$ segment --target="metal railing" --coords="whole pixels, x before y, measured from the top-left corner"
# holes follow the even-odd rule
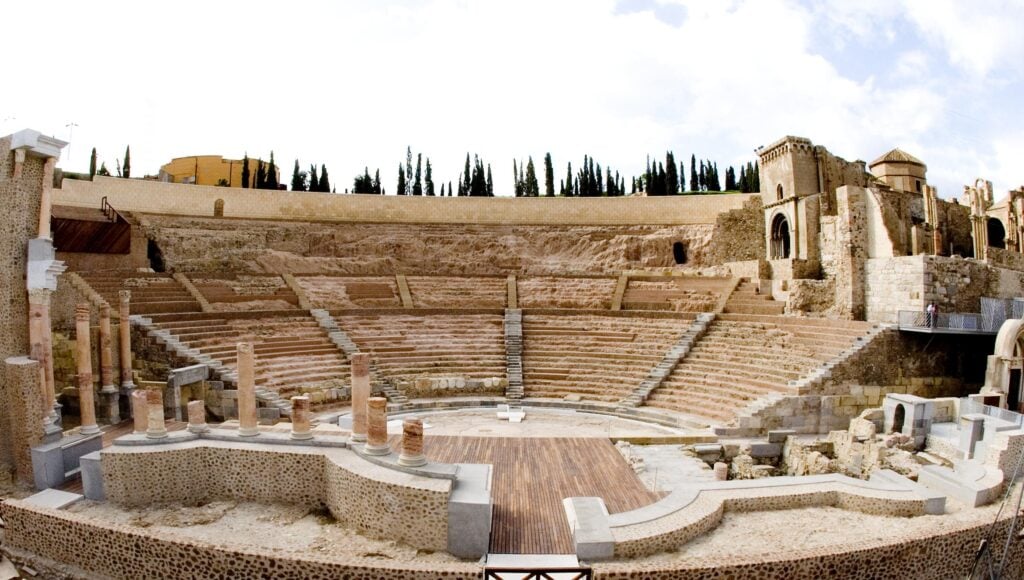
[[[966,398],[960,398],[959,415],[962,416],[968,414],[982,414],[1014,424],[1024,427],[1024,415],[1010,410],[985,404],[976,399]]]
[[[110,205],[106,196],[101,197],[101,210],[108,219],[112,222],[116,222],[117,220],[118,214],[114,208]]]
[[[485,568],[484,576],[485,580],[509,580],[513,579],[520,580],[590,580],[594,577],[591,569],[582,567],[555,567],[543,569],[531,568],[503,567]]]
[[[967,313],[946,313],[930,314],[926,312],[901,310],[898,313],[898,323],[900,328],[918,328],[925,329],[985,332],[991,331],[991,324],[987,329],[981,314]]]

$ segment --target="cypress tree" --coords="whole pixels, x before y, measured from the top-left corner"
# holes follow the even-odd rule
[[[406,195],[406,183],[405,168],[399,163],[398,180],[396,187],[396,195]]]
[[[320,191],[327,193],[332,192],[328,176],[328,173],[324,164],[321,165],[320,182]]]
[[[610,168],[606,168],[606,192],[608,196],[615,196],[616,184],[613,180]]]
[[[754,176],[751,188],[751,192],[759,192],[760,190],[759,163],[755,162],[753,165],[754,169]]]
[[[514,197],[521,197],[523,192],[522,191],[522,183],[519,177],[518,167],[517,163],[515,159],[513,159],[513,165],[514,187]]]
[[[97,173],[97,175],[104,176],[110,176],[109,170],[105,167],[105,162],[101,162],[100,167]]]
[[[319,179],[318,176],[317,169],[314,164],[311,164],[310,170],[309,183],[308,191],[312,192],[316,192],[320,191]]]
[[[695,192],[700,191],[700,184],[698,175],[696,167],[696,162],[695,155],[691,154],[691,159],[690,182],[690,191]]]
[[[123,167],[123,178],[130,178],[131,165],[130,164],[130,146],[126,146]]]
[[[528,157],[528,162],[526,172],[526,178],[525,195],[529,197],[537,197],[539,194],[539,187],[534,165],[532,161],[532,156]]]
[[[700,163],[700,167],[698,176],[699,180],[699,191],[705,191],[706,186],[707,182],[704,162],[703,159]]]
[[[487,164],[486,181],[486,189],[488,197],[493,197],[494,195],[493,182],[492,177],[491,168],[490,164]]]
[[[265,184],[267,189],[278,189],[279,182],[278,181],[277,170],[273,151],[271,151],[269,164]]]
[[[448,197],[452,197],[453,195],[452,183],[450,180],[448,183]]]
[[[444,197],[445,195],[445,184],[442,182],[439,195],[440,197]]]
[[[413,185],[412,194],[416,196],[423,196],[423,189],[421,175],[421,171],[422,155],[417,153],[417,160],[414,184]]]
[[[405,195],[413,195],[413,176],[412,161],[411,146],[407,146],[407,155],[405,171],[406,181],[406,188]]]
[[[292,191],[306,191],[306,174],[300,170],[299,163],[296,158],[291,183]]]
[[[89,173],[91,179],[96,175],[97,171],[97,152],[95,146],[91,152],[90,158]]]
[[[373,189],[372,193],[377,194],[382,194],[383,192],[381,188],[381,185],[379,173],[379,168],[375,170],[374,180],[373,178],[372,187]]]
[[[428,157],[426,161],[425,174],[425,194],[428,196],[435,196],[435,192],[434,185],[432,178],[432,172],[431,163]]]
[[[738,189],[736,181],[735,172],[732,166],[731,166],[726,169],[725,188],[726,191],[734,191]]]
[[[571,162],[567,163],[566,189],[563,195],[568,196],[572,196],[573,182],[573,177],[572,173]]]
[[[242,183],[241,188],[250,188],[250,179],[249,160],[246,153],[243,158],[241,174]]]
[[[666,153],[666,160],[665,164],[666,172],[665,189],[664,194],[671,195],[678,193],[679,189],[679,180],[673,153],[674,152],[670,151]]]
[[[266,185],[266,168],[264,163],[260,157],[258,160],[256,176],[256,182],[255,189],[264,189]]]
[[[549,197],[554,196],[553,169],[552,159],[549,151],[545,156],[544,163],[545,161],[545,195]]]
[[[471,187],[471,175],[472,169],[470,163],[470,155],[467,151],[463,176],[463,182],[461,186],[462,195],[469,195]]]

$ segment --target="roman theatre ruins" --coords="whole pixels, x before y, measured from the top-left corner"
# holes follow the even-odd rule
[[[869,163],[845,160],[804,138],[788,136],[757,150],[762,193],[603,198],[497,198],[340,195],[174,184],[153,180],[65,176],[57,165],[65,143],[27,129],[0,139],[1,244],[0,482],[0,575],[55,578],[508,578],[557,573],[569,578],[947,578],[997,570],[1001,578],[1024,578],[1020,502],[1024,434],[1021,366],[1024,354],[1024,189],[997,195],[985,179],[971,180],[962,193],[940,197],[927,180],[926,163],[897,148]]]

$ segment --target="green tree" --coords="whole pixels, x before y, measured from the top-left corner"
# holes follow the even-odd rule
[[[700,191],[700,185],[695,156],[693,153],[691,156],[690,184],[689,190],[695,192]]]
[[[126,148],[123,165],[123,178],[130,178],[131,167],[130,162],[130,146],[126,146]]]
[[[487,164],[486,179],[486,188],[487,196],[494,197],[494,193],[492,176],[490,164]]]
[[[405,170],[406,182],[406,188],[405,195],[413,195],[413,176],[412,159],[411,146],[407,146],[407,154]]]
[[[97,152],[95,146],[91,152],[90,158],[89,173],[91,180],[97,173]]]
[[[554,196],[554,183],[552,158],[550,152],[547,152],[544,159],[545,167],[545,195],[549,197]]]
[[[677,166],[675,161],[673,152],[669,151],[666,155],[665,170],[666,170],[665,187],[662,195],[673,195],[679,192],[679,177],[677,171]]]
[[[573,176],[571,162],[567,162],[567,174],[565,184],[565,191],[562,195],[568,196],[572,196],[573,184]]]
[[[241,188],[250,188],[250,178],[249,159],[246,152],[243,158],[242,165],[241,175],[242,183]]]
[[[426,161],[425,172],[425,195],[430,196],[435,196],[434,183],[432,179],[432,169],[429,157]]]
[[[110,172],[108,170],[105,165],[105,162],[101,162],[100,168],[99,169],[97,173],[97,175],[104,176],[110,176]]]
[[[266,186],[266,167],[264,163],[261,158],[258,158],[257,167],[256,178],[256,182],[255,189],[264,189]]]
[[[460,187],[460,195],[469,195],[471,190],[471,174],[472,170],[470,162],[470,155],[467,151],[464,172],[462,176],[463,181]]]
[[[309,188],[307,189],[311,192],[319,192],[320,190],[319,179],[317,169],[315,164],[311,164],[310,169]]]
[[[329,193],[332,191],[331,188],[327,170],[325,164],[322,164],[321,167],[320,178],[319,183],[320,187],[319,191]]]
[[[406,195],[406,186],[407,184],[406,179],[405,168],[399,163],[398,181],[396,187],[396,195]]]
[[[383,191],[381,187],[380,177],[379,172],[379,167],[375,172],[374,178],[372,184],[372,193],[377,194],[383,194]]]
[[[412,195],[417,196],[423,196],[422,175],[422,155],[417,153],[417,160],[415,174],[415,178],[412,190]]]
[[[731,166],[726,169],[725,186],[725,191],[734,191],[738,189],[736,179],[735,172],[732,166]]]
[[[516,160],[514,158],[513,163],[514,191],[514,197],[521,197],[523,194],[523,184],[521,179],[520,179],[518,167]]]
[[[440,189],[439,195],[440,197],[444,197],[445,195],[445,184],[442,182]]]
[[[539,194],[539,186],[532,157],[530,156],[527,164],[525,182],[525,195],[529,197],[537,197]]]
[[[306,173],[300,170],[299,162],[296,158],[291,181],[291,191],[306,191],[307,183],[307,177]]]
[[[267,170],[266,182],[265,185],[266,189],[278,189],[278,174],[273,151],[271,151],[270,158]]]

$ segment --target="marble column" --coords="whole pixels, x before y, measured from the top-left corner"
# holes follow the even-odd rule
[[[76,305],[76,339],[78,383],[81,424],[80,433],[87,435],[99,433],[99,428],[96,421],[96,415],[92,376],[90,328],[90,307],[86,302]]]
[[[351,442],[365,442],[367,438],[367,401],[370,396],[370,389],[369,370],[370,356],[366,353],[356,353],[351,356],[351,370],[352,374],[351,387],[352,415],[352,425]]]
[[[49,298],[50,290],[44,290],[34,289],[29,291],[29,336],[31,351],[31,358],[40,363],[41,390],[40,395],[45,415],[44,422],[44,429],[48,432],[59,429],[55,395],[52,380],[52,352],[47,348]],[[46,380],[49,372],[50,380]]]
[[[148,426],[148,420],[147,397],[146,391],[142,390],[134,390],[131,394],[131,409],[134,421],[134,434],[141,434],[146,433]]]
[[[119,293],[119,336],[121,383],[121,388],[126,391],[136,388],[133,381],[132,364],[131,337],[130,320],[130,307],[131,291],[122,289]]]
[[[403,427],[402,450],[398,460],[398,464],[406,466],[420,466],[425,465],[427,461],[423,453],[423,425],[422,420],[417,417],[406,417],[403,422]]]
[[[159,390],[146,390],[147,417],[147,424],[146,437],[152,439],[157,439],[166,438],[168,434],[165,423],[164,414],[163,393]]]
[[[386,455],[390,453],[390,448],[387,441],[387,422],[386,409],[387,399],[383,397],[370,397],[367,402],[367,424],[368,436],[366,445],[364,450],[367,454],[374,455]]]
[[[209,431],[209,427],[206,421],[206,413],[205,402],[200,400],[187,402],[188,420],[188,431],[195,433],[204,433]]]
[[[291,398],[292,408],[291,420],[292,424],[291,438],[297,440],[306,440],[314,438],[311,431],[311,421],[310,398],[307,396],[296,396]]]
[[[106,421],[112,424],[120,423],[119,392],[114,382],[112,352],[112,331],[110,315],[111,311],[109,304],[102,304],[99,310],[100,374],[100,386],[101,408],[104,412]]]
[[[237,346],[237,365],[238,385],[237,400],[239,420],[238,435],[244,437],[255,436],[259,434],[257,418],[257,406],[255,392],[254,359],[254,351],[252,343],[240,342]]]

